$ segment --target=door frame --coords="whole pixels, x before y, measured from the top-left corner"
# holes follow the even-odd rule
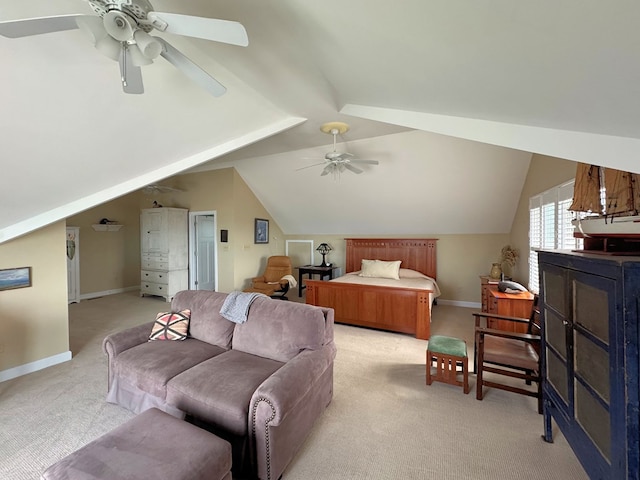
[[[66,226],[66,240],[69,241],[69,235],[72,234],[75,245],[75,252],[73,260],[67,260],[67,286],[68,304],[73,303],[78,303],[81,301],[80,296],[80,269],[79,262],[80,248],[79,241],[80,227]],[[72,297],[74,298],[69,297],[70,286],[69,285],[69,278],[71,275],[74,279],[74,291]]]
[[[217,291],[218,285],[218,265],[217,216],[217,211],[213,210],[208,211],[189,211],[189,223],[188,227],[189,239],[188,256],[189,254],[189,263],[192,268],[189,268],[189,289],[196,290],[196,273],[197,269],[196,246],[196,236],[195,225],[196,217],[201,216],[213,216],[214,222],[214,291]]]

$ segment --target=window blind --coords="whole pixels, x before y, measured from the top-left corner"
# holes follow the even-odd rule
[[[574,238],[574,227],[571,222],[575,214],[568,210],[572,202],[574,181],[570,181],[529,198],[529,215],[530,219],[529,236],[529,290],[535,293],[539,293],[538,249],[577,249],[582,248],[583,240]]]

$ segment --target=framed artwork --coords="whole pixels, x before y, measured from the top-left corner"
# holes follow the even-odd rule
[[[31,286],[31,267],[22,267],[18,268],[13,268],[0,270],[0,290],[5,290],[29,287]]]
[[[256,218],[255,221],[254,243],[259,244],[264,244],[269,243],[269,221],[265,219],[260,219]]]

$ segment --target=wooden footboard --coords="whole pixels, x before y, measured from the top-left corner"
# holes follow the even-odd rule
[[[396,332],[412,334],[421,339],[430,339],[430,324],[429,291],[417,289],[403,288],[395,288],[313,280],[306,280],[306,304],[333,308],[335,312],[335,322],[381,329]]]

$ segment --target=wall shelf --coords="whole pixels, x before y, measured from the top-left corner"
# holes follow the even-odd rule
[[[95,231],[118,231],[125,225],[117,224],[93,224],[92,227]]]

